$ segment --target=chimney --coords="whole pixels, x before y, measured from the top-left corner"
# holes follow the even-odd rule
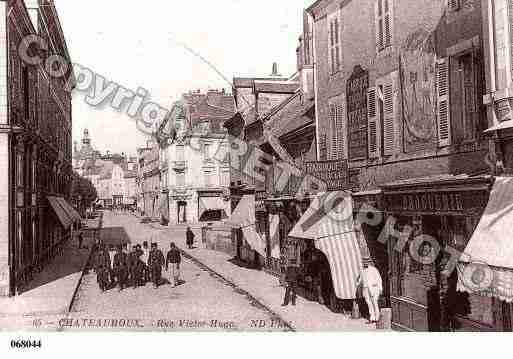
[[[269,76],[274,77],[281,77],[281,74],[279,74],[278,69],[278,64],[275,62],[274,61],[272,68],[272,74]]]

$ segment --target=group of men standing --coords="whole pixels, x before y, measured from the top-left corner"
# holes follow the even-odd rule
[[[158,288],[162,281],[162,269],[164,268],[169,274],[169,281],[175,286],[179,284],[180,278],[180,271],[181,255],[179,249],[172,242],[166,258],[158,247],[157,243],[152,243],[150,249],[146,240],[142,246],[138,244],[132,246],[129,253],[126,246],[119,245],[116,251],[109,252],[105,244],[100,241],[97,246],[96,254],[95,269],[97,276],[97,281],[102,292],[114,287],[117,285],[120,291],[130,286],[134,288],[145,285],[150,280],[153,284],[154,288]]]

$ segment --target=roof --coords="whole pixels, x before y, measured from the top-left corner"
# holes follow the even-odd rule
[[[223,122],[232,118],[236,111],[235,102],[233,95],[218,91],[210,90],[206,94],[196,93],[188,94],[184,95],[184,99],[191,127],[195,127],[198,123],[207,122],[212,123],[212,128],[221,131]]]
[[[513,120],[505,120],[507,121],[503,121],[498,124],[491,127],[484,131],[485,134],[491,133],[491,132],[509,129],[513,128]]]
[[[254,84],[254,81],[287,81],[287,78],[281,77],[263,77],[259,78],[239,77],[234,77],[233,82],[233,86],[236,88],[252,88]]]
[[[282,81],[284,82],[256,81],[254,83],[254,88],[255,92],[273,93],[286,94],[293,94],[297,91],[299,87],[299,82]]]
[[[315,118],[314,108],[316,102],[312,99],[305,99],[299,90],[295,95],[278,105],[263,119],[276,136],[280,137],[314,122]]]

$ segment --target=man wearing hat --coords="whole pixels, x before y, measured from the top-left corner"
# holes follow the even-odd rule
[[[377,323],[380,316],[380,311],[378,301],[383,289],[382,278],[377,268],[373,264],[371,258],[367,257],[363,259],[363,268],[358,280],[358,285],[361,287],[363,296],[369,308],[369,323]]]
[[[150,270],[151,276],[152,281],[155,289],[159,286],[161,279],[162,272],[162,268],[165,264],[165,259],[162,251],[158,249],[157,243],[151,243],[151,250],[149,254],[148,265]]]

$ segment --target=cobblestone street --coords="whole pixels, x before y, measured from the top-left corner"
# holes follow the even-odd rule
[[[257,322],[261,330],[288,330],[282,322],[255,302],[242,291],[226,282],[212,273],[200,268],[185,258],[182,258],[181,279],[185,282],[174,289],[168,282],[155,290],[150,282],[144,287],[124,289],[121,293],[116,288],[102,293],[96,281],[96,276],[92,270],[85,275],[79,288],[70,315],[66,318],[61,318],[51,323],[63,330],[95,330],[99,328],[119,330],[219,330],[254,330]],[[159,242],[159,247],[165,252],[173,238],[169,235],[163,236],[159,231],[139,222],[134,216],[106,212],[104,218],[104,228],[115,227],[123,227],[130,238],[131,243],[141,243],[145,240]],[[166,277],[168,273],[164,272],[162,276]]]

